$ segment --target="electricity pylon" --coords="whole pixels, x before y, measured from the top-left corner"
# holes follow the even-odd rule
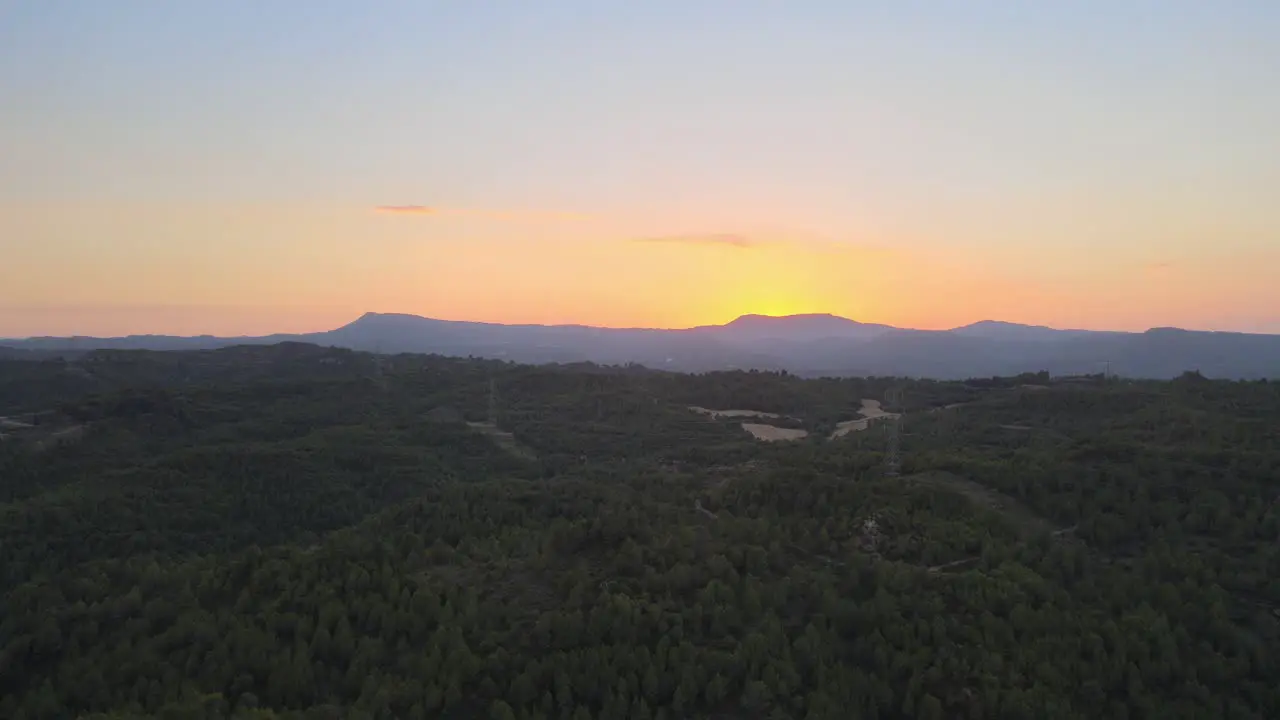
[[[386,379],[384,375],[386,357],[381,353],[381,345],[379,344],[375,349],[373,356],[373,370],[372,375],[374,383],[380,390],[386,390]]]
[[[885,420],[886,435],[885,474],[891,477],[899,475],[901,465],[900,444],[900,426],[903,408],[901,407],[902,387],[896,386],[887,391],[885,395],[886,412],[894,413]]]
[[[489,383],[488,414],[488,421],[491,426],[497,427],[497,397],[496,380],[491,377]]]

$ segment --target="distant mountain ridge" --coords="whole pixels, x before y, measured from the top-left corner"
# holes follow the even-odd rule
[[[1008,375],[1045,370],[1057,375],[1097,373],[1107,369],[1124,377],[1171,378],[1193,369],[1208,377],[1257,379],[1280,378],[1280,335],[1190,331],[1173,328],[1154,328],[1144,332],[1070,330],[989,320],[947,330],[920,330],[861,322],[826,313],[783,316],[744,315],[728,323],[680,329],[604,328],[581,325],[520,325],[442,320],[406,314],[370,312],[343,326],[324,332],[243,337],[136,335],[116,338],[40,337],[0,342],[0,356],[68,355],[97,349],[196,350],[291,341],[385,353],[411,352],[498,358],[527,363],[594,362],[604,364],[637,363],[656,368],[695,372],[725,369],[787,370],[800,375],[892,375],[948,379]]]

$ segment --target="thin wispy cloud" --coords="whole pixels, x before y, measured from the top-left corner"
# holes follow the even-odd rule
[[[758,246],[760,242],[743,235],[727,233],[676,235],[636,238],[631,242],[641,243],[664,244],[677,244],[728,247],[742,249],[748,249]]]
[[[378,213],[394,215],[424,217],[467,217],[504,222],[522,223],[569,222],[584,220],[590,216],[579,213],[552,211],[526,210],[505,210],[445,207],[420,205],[384,205],[373,208]]]
[[[890,246],[818,240],[810,241],[799,240],[793,243],[797,246],[802,247],[816,252],[855,255],[861,257],[878,256],[905,255],[908,251]]]
[[[391,214],[416,215],[436,215],[440,213],[440,209],[421,205],[386,205],[374,207],[376,212]]]
[[[748,235],[737,233],[711,233],[705,234],[674,235],[633,238],[630,242],[650,244],[678,244],[696,246],[716,246],[734,249],[787,248],[805,252],[856,255],[861,257],[896,254],[900,251],[884,246],[832,241],[819,237],[800,234],[777,234],[773,233]]]

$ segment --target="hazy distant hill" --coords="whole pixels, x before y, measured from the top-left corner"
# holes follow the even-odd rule
[[[1061,330],[1043,326],[1034,326],[998,321],[986,320],[950,330],[950,334],[966,337],[982,338],[992,340],[1035,341],[1056,341],[1090,335],[1121,335],[1126,333],[1099,332],[1080,330]]]
[[[879,336],[898,329],[887,325],[862,323],[830,314],[805,314],[777,317],[751,314],[742,316],[724,325],[699,327],[692,330],[738,343],[776,340],[787,341],[807,341],[839,337],[866,339]]]
[[[833,315],[817,314],[776,317],[745,315],[727,324],[676,330],[602,328],[578,325],[542,326],[448,321],[403,314],[368,313],[351,323],[327,332],[257,337],[181,337],[146,335],[117,338],[35,338],[2,342],[10,353],[72,354],[93,349],[189,350],[292,341],[386,353],[412,352],[497,358],[528,363],[587,361],[606,364],[637,363],[657,368],[695,372],[731,368],[785,369],[800,375],[899,375],[945,379],[1007,375],[1045,370],[1057,375],[1110,372],[1128,377],[1171,378],[1191,369],[1220,378],[1280,378],[1280,336],[1188,331],[1163,327],[1139,333],[1063,330],[987,320],[946,331],[924,331],[858,322]]]

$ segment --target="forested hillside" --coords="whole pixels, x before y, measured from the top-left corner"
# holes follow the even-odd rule
[[[872,378],[807,380],[776,373],[675,374],[588,365],[536,367],[419,355],[384,357],[296,344],[196,352],[97,351],[74,361],[0,359],[0,718],[507,718],[644,720],[698,718],[1027,718],[1278,718],[1280,707],[1280,384],[1210,381],[1192,373],[1170,382],[1024,377],[949,383]],[[857,419],[866,398],[899,414],[900,474],[885,472],[890,419],[833,438],[840,423]],[[761,443],[743,429],[744,420],[809,432],[800,440]],[[779,417],[726,417],[689,409],[753,410]]]

